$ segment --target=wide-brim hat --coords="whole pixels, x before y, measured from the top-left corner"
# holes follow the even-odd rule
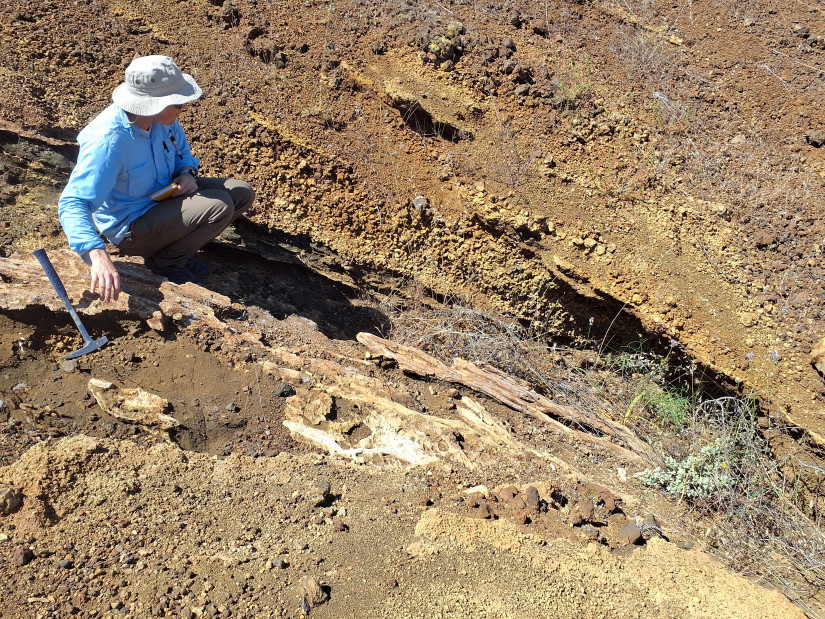
[[[130,63],[125,72],[125,81],[113,91],[112,98],[115,104],[125,111],[140,116],[152,116],[171,105],[182,105],[193,102],[202,96],[202,90],[191,75],[182,73],[173,60],[168,56],[151,55],[137,58]]]

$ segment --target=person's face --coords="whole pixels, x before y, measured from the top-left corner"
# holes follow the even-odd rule
[[[156,122],[165,125],[171,125],[176,121],[181,111],[187,106],[184,104],[182,105],[171,105],[166,107],[157,115]]]

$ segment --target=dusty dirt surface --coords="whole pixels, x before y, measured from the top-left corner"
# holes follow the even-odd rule
[[[760,398],[763,426],[778,457],[794,454],[813,466],[805,484],[808,515],[820,514],[825,383],[810,362],[810,351],[823,335],[822,90],[825,24],[820,7],[800,2],[703,3],[619,2],[270,2],[242,0],[24,2],[0,0],[0,85],[6,94],[0,118],[0,286],[1,437],[3,616],[79,614],[286,616],[545,616],[548,608],[567,616],[767,616],[794,612],[779,594],[762,591],[704,555],[703,518],[633,483],[646,455],[623,441],[592,442],[520,414],[476,389],[416,377],[366,354],[358,333],[387,334],[391,322],[367,297],[456,300],[527,321],[536,332],[603,351],[643,340],[694,361],[708,379]],[[133,55],[167,53],[196,78],[207,94],[181,117],[205,175],[236,175],[254,184],[260,197],[248,220],[204,253],[215,273],[203,290],[154,279],[139,262],[119,258],[126,292],[121,302],[104,307],[85,290],[86,267],[68,255],[54,257],[74,302],[111,344],[73,366],[58,360],[80,340],[28,252],[65,247],[54,204],[73,164],[76,133],[105,106]],[[170,430],[118,419],[88,391],[91,378],[157,395],[178,424]],[[666,534],[627,548],[618,534],[627,519],[658,517]],[[503,436],[476,422],[492,416],[509,429]]]

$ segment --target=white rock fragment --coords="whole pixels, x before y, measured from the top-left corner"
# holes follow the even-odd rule
[[[88,384],[88,390],[95,398],[98,404],[105,412],[122,421],[138,424],[163,430],[170,430],[179,426],[180,422],[175,418],[164,413],[170,404],[167,400],[140,388],[119,388],[110,382],[99,379],[91,378]]]

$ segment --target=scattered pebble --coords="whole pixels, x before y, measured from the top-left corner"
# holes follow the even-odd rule
[[[321,507],[328,504],[330,497],[331,487],[328,481],[322,480],[313,484],[309,489],[306,496],[307,500],[311,503],[313,507]]]
[[[79,363],[76,359],[68,359],[62,361],[60,367],[64,372],[69,373],[76,371],[78,367]]]
[[[34,552],[30,548],[24,547],[18,547],[13,553],[11,558],[11,562],[16,565],[20,566],[24,566],[30,563],[35,557]]]
[[[275,385],[273,389],[273,394],[278,397],[288,397],[296,393],[290,384],[282,382]]]

